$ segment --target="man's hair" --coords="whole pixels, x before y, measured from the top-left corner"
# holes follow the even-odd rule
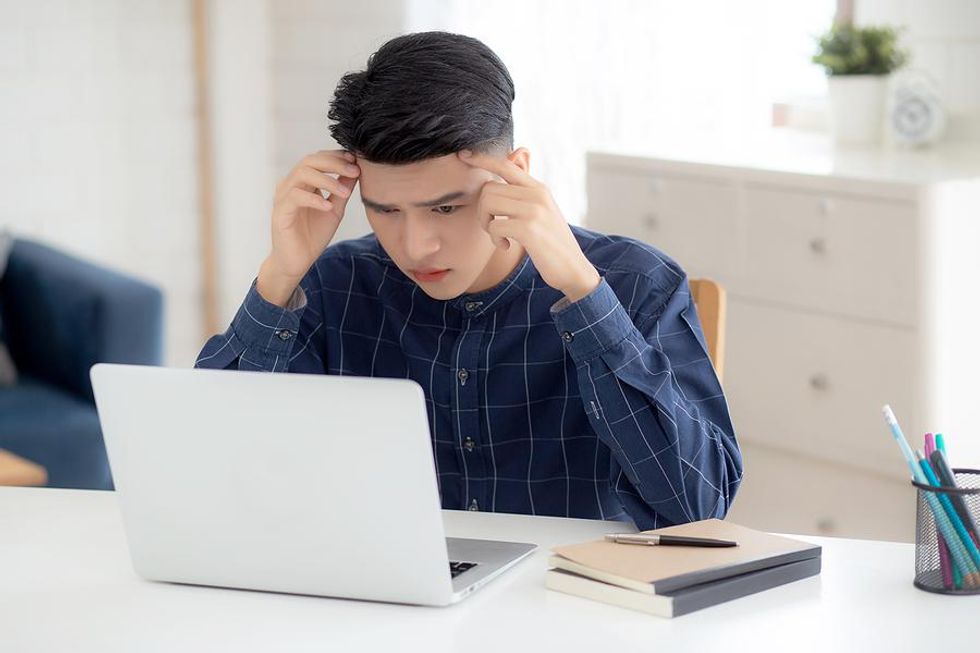
[[[370,161],[388,164],[406,164],[467,149],[479,152],[510,150],[513,146],[513,124],[511,106],[515,96],[514,84],[506,67],[491,49],[475,38],[441,31],[430,31],[403,35],[390,40],[369,57],[366,70],[345,74],[338,84],[328,113],[331,135],[344,148]]]

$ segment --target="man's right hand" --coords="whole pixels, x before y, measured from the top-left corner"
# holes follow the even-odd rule
[[[307,156],[298,163],[276,189],[272,218],[272,251],[262,264],[257,278],[257,290],[266,301],[281,306],[285,305],[303,277],[335,235],[360,172],[353,154],[340,150],[324,150]],[[321,190],[329,193],[328,200],[323,197]]]

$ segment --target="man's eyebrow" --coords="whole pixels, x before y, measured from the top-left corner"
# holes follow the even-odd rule
[[[455,191],[443,195],[434,199],[418,203],[413,204],[413,206],[420,207],[434,207],[442,205],[453,200],[458,199],[467,195],[467,191]],[[378,203],[366,198],[362,195],[362,203],[366,206],[375,210],[388,210],[396,208],[395,206]]]

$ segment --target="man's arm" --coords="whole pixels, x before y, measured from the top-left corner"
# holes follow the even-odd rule
[[[604,277],[594,291],[574,304],[562,299],[552,309],[557,328],[576,363],[581,397],[594,429],[613,454],[611,481],[628,514],[642,530],[725,515],[741,480],[742,462],[722,388],[710,363],[686,276],[679,275],[677,285],[667,294],[650,292],[652,304],[640,313],[645,316],[635,325]]]
[[[318,276],[315,265],[282,306],[267,301],[257,289],[258,279],[253,283],[228,329],[223,333],[214,336],[207,341],[195,364],[196,368],[229,369],[276,372],[326,373],[325,353],[323,343],[323,323],[321,293],[316,290]],[[315,301],[308,301],[308,297],[313,297]]]

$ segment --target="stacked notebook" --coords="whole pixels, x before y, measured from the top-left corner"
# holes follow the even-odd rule
[[[556,547],[549,561],[552,568],[546,573],[546,586],[550,589],[665,617],[677,616],[818,574],[821,566],[821,548],[816,545],[759,531],[715,519],[647,531],[652,534],[692,536],[737,541],[738,547],[714,548],[682,546],[649,546],[618,543],[602,540]]]

